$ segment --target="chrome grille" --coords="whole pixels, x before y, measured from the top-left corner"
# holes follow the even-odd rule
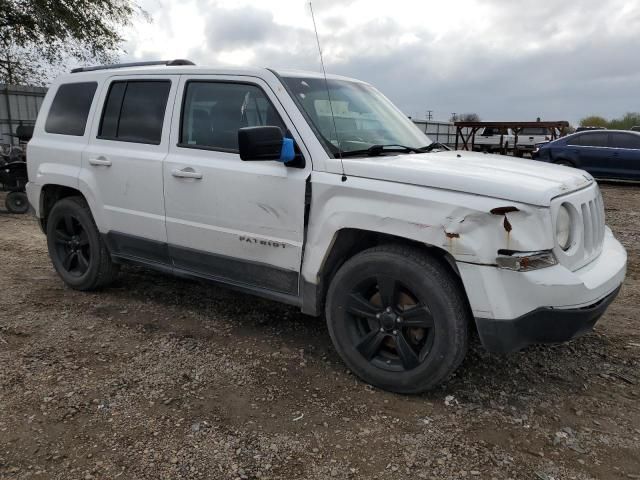
[[[583,226],[583,243],[586,257],[591,257],[596,255],[600,252],[604,238],[604,228],[605,224],[604,217],[604,208],[601,194],[598,191],[598,195],[593,199],[581,204],[580,210],[582,214]]]
[[[572,270],[576,270],[588,264],[601,253],[605,234],[605,216],[603,200],[597,184],[595,182],[592,186],[554,199],[552,209],[555,213],[561,204],[570,204],[575,212],[573,220],[576,224],[575,246],[567,251],[562,250],[557,244],[553,250],[561,264]]]

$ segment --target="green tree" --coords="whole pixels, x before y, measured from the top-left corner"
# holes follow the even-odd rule
[[[627,130],[634,126],[640,126],[640,113],[636,112],[628,112],[621,118],[617,119],[613,119],[608,123],[608,128],[612,129]]]
[[[147,15],[133,0],[0,0],[0,82],[15,84],[31,83],[36,84],[43,84],[65,60],[74,59],[80,62],[95,62],[106,63],[114,61],[121,52],[122,39],[119,32],[120,28],[129,24],[135,15]]]
[[[635,126],[640,126],[640,112],[628,112],[623,117],[615,119],[608,120],[600,116],[594,115],[583,118],[580,122],[580,126],[591,126],[604,127],[609,129],[628,130]]]
[[[587,127],[608,127],[608,120],[603,117],[595,115],[591,115],[584,118],[580,120],[580,126]]]

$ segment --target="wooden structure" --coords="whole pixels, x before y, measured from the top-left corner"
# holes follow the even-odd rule
[[[541,121],[519,122],[472,122],[460,121],[455,123],[456,130],[455,149],[459,150],[460,142],[463,150],[473,150],[477,131],[487,127],[496,129],[501,132],[500,143],[500,150],[506,154],[503,140],[505,135],[510,129],[515,136],[514,147],[518,142],[518,134],[525,128],[544,128],[548,130],[551,141],[566,135],[570,124],[566,121]]]

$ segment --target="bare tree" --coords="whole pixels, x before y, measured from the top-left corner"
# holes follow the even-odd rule
[[[478,114],[474,113],[464,113],[460,114],[457,114],[453,115],[450,119],[451,122],[461,121],[468,122],[477,122],[481,121],[480,117]]]

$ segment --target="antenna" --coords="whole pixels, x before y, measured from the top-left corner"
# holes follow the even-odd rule
[[[329,86],[326,72],[324,64],[323,57],[318,34],[315,18],[311,1],[309,1],[309,6],[317,42],[318,49],[322,68],[324,77],[325,85],[327,92],[329,105],[335,134],[336,140],[338,144],[338,155],[340,160],[342,175],[341,179],[344,183],[347,179],[344,168],[340,144],[340,140],[339,140],[333,107],[331,99]]]

